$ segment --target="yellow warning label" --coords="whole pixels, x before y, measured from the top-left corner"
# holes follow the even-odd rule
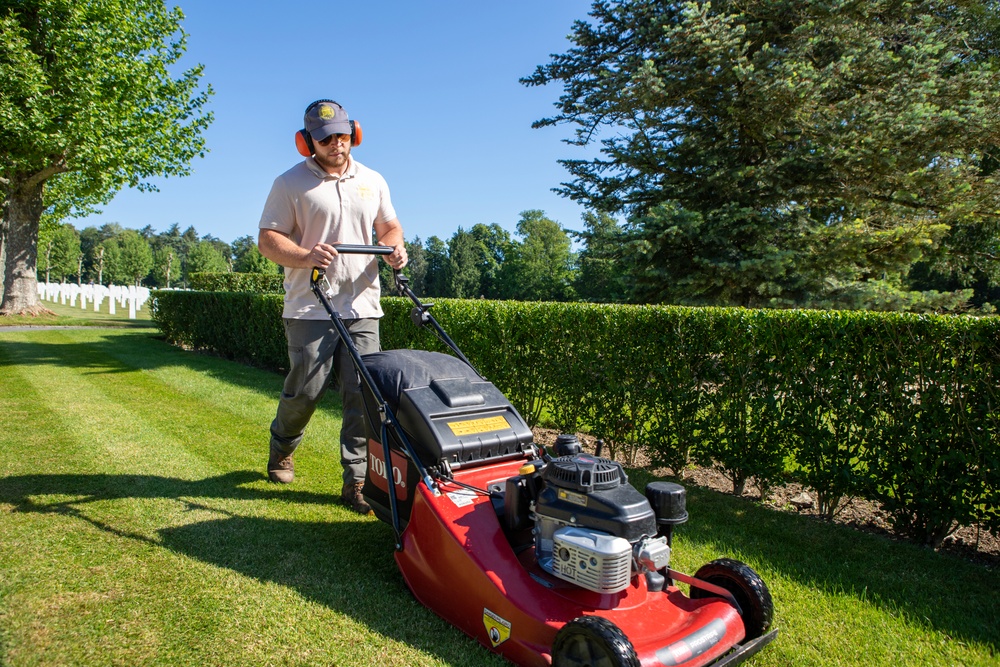
[[[503,415],[492,417],[448,423],[449,427],[455,436],[463,436],[506,429],[510,428],[510,424]]]
[[[510,622],[500,617],[484,607],[483,622],[490,640],[494,648],[508,639],[511,633],[511,626]]]

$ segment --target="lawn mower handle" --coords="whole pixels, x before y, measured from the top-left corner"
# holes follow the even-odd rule
[[[315,266],[310,272],[310,287],[329,315],[339,336],[352,358],[356,370],[378,405],[382,432],[381,437],[385,461],[391,461],[387,431],[391,427],[396,434],[406,454],[413,462],[424,484],[434,496],[440,496],[440,491],[423,464],[368,370],[341,317],[334,307],[321,283],[329,284],[325,278],[325,270]],[[394,488],[389,495],[397,551],[402,548],[401,532]],[[386,255],[385,249],[392,253],[392,248],[381,246],[352,246],[352,250],[348,251],[357,254],[368,254],[374,249]],[[388,476],[390,485],[394,484],[391,473]]]
[[[398,270],[394,269],[394,281],[397,292],[402,296],[409,298],[415,306],[411,312],[411,321],[419,328],[431,325],[439,339],[454,352],[456,356],[468,365],[478,375],[485,380],[485,378],[464,354],[461,350],[430,313],[430,309],[435,304],[422,302],[409,286],[409,279]]]
[[[395,248],[391,246],[369,245],[343,244],[332,244],[338,254],[363,254],[388,255],[394,252]]]

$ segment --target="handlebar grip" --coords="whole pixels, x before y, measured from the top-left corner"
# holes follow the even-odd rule
[[[338,254],[361,254],[390,255],[395,249],[389,246],[365,245],[339,244],[334,244],[334,248],[337,250]]]

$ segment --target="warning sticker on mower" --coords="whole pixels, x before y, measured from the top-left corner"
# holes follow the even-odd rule
[[[494,648],[508,639],[511,633],[511,626],[510,622],[500,617],[484,607],[483,622],[490,640]]]
[[[460,490],[456,491],[450,492],[446,494],[457,507],[464,507],[472,504],[475,502],[477,494],[473,491],[469,490]]]
[[[511,428],[509,423],[503,415],[498,416],[448,423],[449,427],[455,436],[463,436],[507,429]]]
[[[557,494],[558,498],[580,506],[586,507],[588,504],[588,500],[586,495],[573,492],[562,489],[558,489]]]

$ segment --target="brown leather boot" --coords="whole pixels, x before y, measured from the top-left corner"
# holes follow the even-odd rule
[[[366,515],[372,513],[371,506],[364,500],[363,493],[364,482],[357,482],[355,483],[345,484],[342,489],[341,500],[354,511],[360,514]]]
[[[286,484],[291,483],[294,478],[294,467],[293,456],[291,453],[285,454],[278,449],[275,445],[271,445],[270,450],[270,455],[267,468],[268,477],[271,482]]]

